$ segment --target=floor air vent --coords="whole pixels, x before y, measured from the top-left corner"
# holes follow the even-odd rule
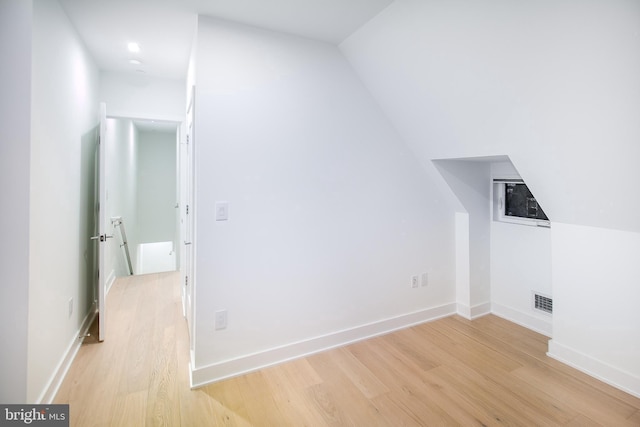
[[[544,312],[548,314],[552,314],[553,310],[553,302],[552,298],[536,293],[534,293],[534,309]]]

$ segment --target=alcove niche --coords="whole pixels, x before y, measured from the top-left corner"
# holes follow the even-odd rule
[[[526,183],[526,177],[522,177],[507,154],[495,156],[435,159],[432,161],[457,200],[455,215],[456,268],[456,299],[458,314],[470,319],[492,313],[551,337],[552,319],[549,307],[552,302],[551,275],[551,221],[503,221],[496,211],[500,205],[497,190],[505,187],[497,184],[504,181]],[[537,200],[541,210],[545,202]]]

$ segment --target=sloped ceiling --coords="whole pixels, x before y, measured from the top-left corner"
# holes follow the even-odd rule
[[[196,26],[197,14],[205,15],[272,30],[294,34],[335,44],[339,43],[394,1],[392,0],[237,0],[230,1],[206,0],[59,0],[100,68],[104,70],[137,72],[166,78],[183,79],[186,73],[188,57]],[[132,54],[127,51],[127,42],[137,41],[141,48],[140,54]],[[130,64],[130,59],[138,59],[142,64]]]

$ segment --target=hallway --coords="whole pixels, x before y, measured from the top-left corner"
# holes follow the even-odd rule
[[[155,425],[180,426],[180,415],[178,399],[189,395],[188,366],[188,335],[186,323],[182,315],[177,272],[171,272],[118,278],[108,296],[107,337],[103,343],[89,343],[82,346],[58,394],[54,403],[70,403],[71,426],[114,425],[132,426]],[[179,390],[187,392],[178,397]],[[91,337],[84,342],[92,342]]]

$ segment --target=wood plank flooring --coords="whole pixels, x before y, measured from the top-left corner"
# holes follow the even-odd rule
[[[300,359],[194,390],[189,390],[187,326],[182,316],[177,272],[117,279],[108,297],[107,338],[105,342],[83,345],[54,402],[70,403],[71,426],[394,426],[640,426],[640,400],[547,357],[547,338],[492,315],[471,321],[454,316]]]

